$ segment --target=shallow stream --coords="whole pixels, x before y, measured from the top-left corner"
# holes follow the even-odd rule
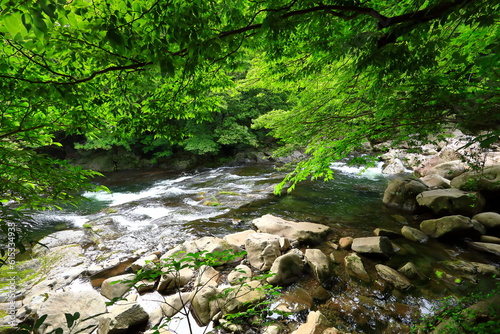
[[[138,249],[164,251],[183,241],[210,235],[221,237],[227,234],[250,229],[252,219],[269,213],[289,220],[314,222],[330,226],[333,232],[320,248],[326,253],[335,252],[339,258],[348,253],[334,249],[329,241],[335,242],[343,236],[359,237],[372,236],[374,228],[383,228],[398,231],[405,225],[417,227],[423,216],[406,215],[387,208],[381,202],[388,180],[377,168],[373,168],[360,175],[360,169],[338,164],[331,167],[336,171],[336,180],[325,182],[303,182],[289,195],[273,196],[273,188],[285,174],[268,163],[235,167],[208,168],[180,174],[157,170],[116,172],[96,181],[109,187],[111,193],[87,193],[88,201],[76,209],[59,212],[45,212],[37,216],[38,231],[43,234],[62,228],[85,228],[89,222],[112,219],[116,237],[107,243],[106,248],[116,254],[130,254]],[[428,313],[437,300],[449,295],[463,295],[474,290],[487,291],[494,286],[494,279],[485,277],[470,277],[443,267],[438,261],[459,259],[494,264],[498,259],[467,248],[466,244],[448,244],[432,240],[422,246],[400,238],[393,241],[399,249],[392,258],[384,263],[396,269],[410,260],[427,276],[408,291],[393,290],[379,280],[369,285],[350,278],[344,272],[340,264],[335,270],[336,277],[328,292],[324,292],[314,279],[307,279],[286,289],[288,293],[297,294],[304,289],[314,297],[315,304],[312,308],[321,310],[340,329],[365,333],[405,333],[410,323],[423,314]],[[363,258],[371,277],[377,277],[373,267],[381,259]],[[446,273],[448,279],[436,276],[436,270]],[[102,249],[93,251],[96,260],[102,255]],[[318,293],[326,294],[326,298],[315,298]],[[298,314],[302,321],[307,312]]]

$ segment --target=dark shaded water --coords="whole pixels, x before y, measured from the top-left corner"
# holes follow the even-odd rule
[[[405,215],[386,208],[381,201],[388,179],[375,168],[360,176],[357,169],[339,165],[335,180],[327,182],[303,182],[290,194],[279,196],[272,195],[273,188],[285,175],[271,165],[262,164],[237,167],[225,167],[199,170],[179,175],[161,171],[133,171],[112,173],[97,181],[111,188],[111,193],[86,194],[90,200],[73,211],[44,213],[37,218],[40,230],[51,229],[56,225],[81,227],[90,222],[111,217],[122,234],[109,244],[112,249],[127,253],[139,248],[165,250],[183,241],[210,235],[219,237],[251,228],[250,224],[253,219],[269,213],[289,220],[314,222],[329,225],[333,230],[329,240],[335,241],[344,236],[361,237],[373,235],[373,230],[378,227],[399,231],[404,224],[417,227],[421,217]],[[448,244],[432,240],[423,246],[401,238],[393,240],[398,250],[392,258],[384,263],[396,269],[410,260],[426,275],[412,290],[403,293],[389,288],[378,281],[373,285],[367,285],[352,279],[345,274],[341,264],[336,269],[337,278],[326,301],[319,302],[315,305],[340,328],[368,333],[405,333],[408,325],[422,314],[428,313],[434,302],[448,295],[464,295],[473,290],[487,291],[493,287],[495,279],[483,277],[477,278],[454,272],[440,265],[439,261],[460,259],[493,264],[497,261],[494,257],[468,249],[465,244]],[[372,277],[377,277],[373,267],[380,259],[365,258],[364,263]],[[298,284],[310,292],[319,286],[312,279]],[[326,243],[321,248],[325,253],[336,252],[340,258],[348,252],[336,251]],[[436,278],[436,269],[450,274],[449,280]]]

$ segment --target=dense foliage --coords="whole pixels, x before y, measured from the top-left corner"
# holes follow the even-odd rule
[[[496,139],[500,122],[498,86],[499,42],[498,16],[500,4],[496,1],[471,0],[365,1],[350,0],[302,1],[290,0],[237,1],[131,0],[114,1],[96,0],[18,1],[0,0],[0,33],[2,37],[0,64],[0,170],[2,203],[17,201],[24,207],[37,207],[55,204],[56,200],[76,198],[77,190],[90,187],[85,179],[93,174],[41,154],[40,147],[58,144],[53,141],[55,131],[85,135],[91,144],[101,146],[143,141],[150,147],[175,144],[199,153],[215,151],[222,145],[255,142],[255,133],[248,130],[248,119],[259,115],[250,113],[239,120],[239,111],[229,112],[228,106],[235,97],[235,73],[247,72],[240,94],[287,94],[292,103],[285,104],[283,100],[272,106],[275,110],[259,118],[255,125],[267,129],[284,144],[281,154],[300,147],[310,154],[310,159],[300,163],[285,181],[295,183],[310,176],[330,178],[330,161],[343,157],[366,140],[418,138],[439,132],[443,125],[454,124],[473,133],[484,130],[493,131],[480,137],[486,144]]]

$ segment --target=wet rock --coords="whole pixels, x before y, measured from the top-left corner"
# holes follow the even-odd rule
[[[317,249],[306,249],[304,254],[305,260],[311,270],[318,281],[323,284],[326,284],[331,277],[331,267],[329,259],[321,250]]]
[[[270,284],[277,285],[285,286],[290,284],[296,281],[301,277],[303,272],[304,266],[302,259],[299,255],[293,252],[288,253],[278,257],[272,265],[270,272],[275,275],[266,279]]]
[[[401,232],[404,237],[409,240],[420,243],[424,243],[428,241],[428,236],[423,232],[417,229],[408,226],[404,226],[401,228]]]
[[[107,298],[111,300],[121,297],[131,288],[131,283],[124,283],[120,281],[124,281],[131,280],[135,278],[135,274],[125,274],[123,275],[115,276],[107,279],[103,281],[101,288],[101,294]]]
[[[165,302],[165,297],[156,291],[152,292],[138,295],[137,302],[143,309],[148,315],[148,323],[147,328],[151,328],[159,324],[163,317],[162,304],[166,303]]]
[[[364,266],[362,260],[357,254],[353,253],[348,255],[344,258],[345,267],[348,274],[350,276],[358,278],[365,282],[370,282],[371,279]]]
[[[451,181],[439,175],[435,174],[430,174],[432,175],[427,175],[419,179],[424,183],[431,189],[436,189],[440,188],[445,189],[452,187],[450,185]]]
[[[398,158],[393,158],[383,165],[382,172],[384,174],[390,175],[401,174],[406,172],[406,169],[402,161]]]
[[[295,313],[311,309],[313,302],[312,298],[306,290],[299,287],[294,288],[294,289],[283,292],[276,301],[277,305],[275,309],[276,310],[284,312],[291,312]]]
[[[399,177],[390,181],[384,193],[383,199],[383,203],[387,206],[411,212],[415,212],[420,207],[416,200],[416,196],[422,192],[427,190],[428,188],[423,182],[417,179],[409,177]]]
[[[363,238],[355,238],[351,247],[351,249],[359,253],[380,254],[385,255],[383,256],[390,257],[394,252],[394,250],[391,241],[386,237],[365,237]]]
[[[408,262],[397,270],[399,272],[408,278],[412,279],[423,278],[424,276],[420,271],[415,264],[411,262]]]
[[[47,318],[39,329],[39,333],[47,333],[57,328],[63,328],[66,333],[67,327],[66,319],[64,314],[67,313],[73,314],[79,311],[81,320],[92,316],[106,312],[105,298],[101,296],[98,292],[92,289],[89,284],[89,287],[80,291],[68,291],[50,294],[46,296],[44,301],[37,313],[37,318],[43,315],[47,315]],[[84,321],[75,322],[75,328],[72,330],[76,332],[90,326],[97,327],[103,315]]]
[[[470,218],[460,215],[455,215],[451,216],[448,216],[437,219],[433,219],[427,220],[422,221],[420,225],[420,229],[431,238],[436,238],[453,236],[457,236],[459,237],[475,235],[479,234],[479,232],[475,230],[475,225]]]
[[[340,239],[339,240],[339,245],[341,249],[345,249],[347,250],[351,248],[352,243],[354,239],[351,237],[344,237]]]
[[[488,229],[500,229],[500,214],[495,212],[483,212],[473,216],[473,219],[476,220],[483,225]]]
[[[394,231],[387,229],[380,228],[376,228],[373,232],[374,235],[377,236],[384,236],[390,239],[399,238],[401,237],[401,234],[395,231]]]
[[[229,274],[228,276],[228,280],[230,284],[235,284],[244,282],[248,282],[251,280],[252,276],[252,272],[251,268],[245,265],[241,265],[236,266]]]
[[[475,249],[481,251],[493,254],[499,256],[500,256],[500,244],[496,244],[480,242],[467,242],[470,247]]]
[[[419,194],[416,198],[419,205],[429,208],[434,213],[437,215],[452,215],[459,214],[471,217],[478,212],[481,212],[485,205],[485,200],[481,194],[476,192],[467,192],[456,189],[437,189],[435,190],[425,191]]]
[[[106,334],[120,333],[126,330],[132,326],[141,324],[146,323],[149,317],[148,313],[137,303],[133,303],[127,302],[127,303],[116,305],[112,307],[108,315],[100,320],[99,325],[99,333]]]
[[[390,283],[399,289],[406,289],[411,286],[411,282],[403,275],[397,271],[385,265],[381,264],[377,264],[375,267],[380,277],[386,281]]]
[[[301,243],[312,244],[320,243],[325,235],[329,232],[330,228],[328,226],[320,224],[305,222],[298,222],[290,221],[267,214],[260,218],[254,219],[251,223],[263,232],[277,235],[301,242]]]
[[[322,334],[330,325],[330,324],[326,317],[318,311],[313,311],[308,314],[306,323],[300,325],[298,329],[291,334]]]
[[[257,233],[249,236],[245,243],[245,248],[247,252],[247,258],[250,264],[254,267],[262,271],[269,270],[276,259],[278,257],[281,255],[281,249],[278,236],[266,233]]]
[[[245,246],[246,239],[252,234],[256,233],[256,231],[252,230],[248,230],[240,232],[224,236],[224,240],[228,242],[230,244],[242,248]]]
[[[440,263],[449,268],[453,270],[459,271],[470,274],[474,274],[479,273],[485,275],[496,275],[500,274],[500,270],[495,266],[477,262],[470,262],[462,260],[457,260],[453,261],[441,261]]]
[[[315,300],[319,301],[320,303],[324,302],[330,298],[330,292],[321,286],[320,285],[316,287],[311,291],[311,297]]]
[[[155,280],[148,280],[144,279],[146,280],[141,280],[137,282],[134,286],[137,290],[138,292],[142,293],[155,290],[156,282]]]

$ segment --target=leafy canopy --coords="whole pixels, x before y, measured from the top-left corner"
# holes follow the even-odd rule
[[[312,158],[299,163],[285,181],[295,183],[310,176],[331,178],[330,161],[345,156],[365,140],[407,139],[409,135],[437,133],[444,124],[452,123],[469,131],[496,130],[499,123],[498,69],[499,55],[498,2],[477,0],[364,1],[348,0],[304,1],[138,0],[107,1],[103,0],[40,0],[20,1],[0,0],[0,33],[2,37],[0,56],[0,175],[2,182],[0,193],[3,202],[14,200],[26,207],[42,207],[78,197],[77,189],[91,188],[85,179],[93,174],[41,154],[40,147],[55,145],[54,133],[84,134],[91,139],[105,138],[110,144],[151,134],[154,140],[177,142],[185,140],[208,120],[214,122],[227,105],[228,89],[234,85],[234,74],[251,64],[246,80],[250,88],[286,92],[292,102],[259,118],[255,125],[267,128],[284,144],[281,153],[304,147]],[[215,128],[212,137],[185,143],[185,148],[206,152],[225,142],[236,142],[240,139],[218,134]],[[247,141],[253,140],[241,127],[234,133]],[[483,137],[488,143],[497,138],[498,131]]]

